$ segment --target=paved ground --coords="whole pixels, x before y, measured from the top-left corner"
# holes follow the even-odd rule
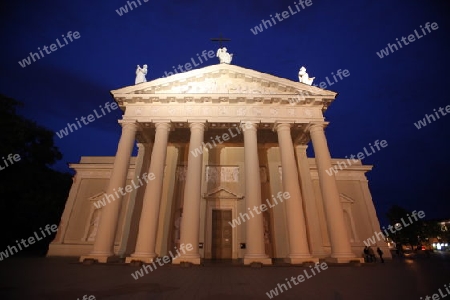
[[[163,266],[136,280],[130,274],[140,268],[122,264],[105,264],[85,265],[77,263],[75,259],[59,258],[16,258],[12,257],[0,262],[0,300],[14,299],[51,300],[81,299],[85,295],[92,295],[99,299],[211,299],[215,300],[230,299],[269,299],[266,293],[292,276],[296,277],[309,268],[278,265],[260,268],[252,268],[234,264],[206,262],[203,266],[197,266],[188,268],[170,265]],[[406,299],[419,299],[427,295],[431,295],[450,283],[450,256],[434,254],[431,258],[419,257],[412,259],[395,259],[386,263],[367,264],[360,266],[341,265],[331,266],[319,274],[297,285],[291,284],[292,288],[273,298],[276,299],[343,300],[364,299],[373,300]]]

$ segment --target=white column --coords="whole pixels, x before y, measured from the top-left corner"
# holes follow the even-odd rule
[[[122,197],[121,193],[115,192],[125,186],[128,172],[131,155],[135,141],[135,137],[138,125],[135,120],[121,120],[122,130],[122,134],[118,146],[108,187],[106,190],[106,195],[113,195],[114,201],[106,204],[101,210],[101,215],[97,233],[92,251],[88,255],[79,257],[81,262],[87,259],[94,259],[101,263],[105,263],[113,257],[114,253],[114,246],[115,236]]]
[[[156,131],[155,140],[151,157],[150,166],[148,172],[148,176],[154,176],[154,179],[148,182],[145,191],[143,202],[135,251],[131,256],[126,258],[126,263],[133,261],[141,261],[145,263],[151,263],[157,255],[155,252],[156,239],[158,226],[159,214],[163,183],[168,140],[170,129],[170,123],[167,122],[155,123]]]
[[[305,262],[318,262],[318,258],[312,258],[312,257],[309,251],[305,221],[302,200],[299,183],[299,178],[295,158],[294,151],[290,129],[291,125],[285,123],[283,124],[278,124],[276,128],[278,135],[278,140],[280,149],[282,168],[282,173],[283,193],[289,192],[290,197],[284,200],[286,206],[286,210],[289,240],[289,250],[288,261],[292,264],[299,264]]]
[[[340,199],[335,176],[334,174],[328,175],[326,171],[332,167],[330,154],[324,132],[323,124],[313,124],[309,129],[314,149],[320,184],[327,224],[331,245],[331,257],[330,261],[341,263],[349,262],[356,259],[355,255],[352,253],[349,239],[345,224],[342,206],[340,202]]]
[[[323,241],[317,205],[314,193],[308,159],[306,152],[308,145],[299,145],[295,147],[297,155],[298,165],[300,175],[301,189],[304,202],[307,230],[309,234],[309,241],[311,254],[315,257],[325,257],[326,253],[323,248]]]
[[[255,206],[259,208],[261,204],[261,189],[260,174],[257,144],[257,125],[251,122],[246,122],[241,125],[244,135],[245,177],[245,195],[247,207],[253,210]],[[263,219],[263,215],[255,213],[245,224],[246,228],[246,253],[244,256],[244,264],[247,265],[253,262],[257,262],[265,264],[271,264],[272,260],[265,253],[264,236]],[[250,214],[247,210],[244,213]]]
[[[184,195],[183,214],[180,229],[180,250],[181,256],[178,258],[173,260],[173,264],[178,264],[182,262],[189,262],[195,264],[200,264],[199,245],[200,212],[201,196],[202,166],[203,158],[202,154],[198,155],[198,151],[195,149],[203,149],[204,130],[205,124],[201,122],[190,123],[190,128],[191,132],[189,148],[188,163]],[[192,250],[188,251],[186,248],[191,249],[192,246]]]
[[[143,183],[142,186],[135,187],[129,194],[129,199],[124,218],[122,229],[122,237],[118,251],[118,256],[123,257],[135,249],[135,242],[137,237],[138,225],[133,222],[135,217],[135,209],[140,206],[139,212],[142,210],[142,203],[138,203],[137,195],[141,195],[145,192],[146,182],[141,179],[145,173],[148,173],[148,162],[150,162],[151,157],[152,143],[141,143],[144,139],[137,136],[137,141],[142,140],[137,145],[138,150],[135,162],[135,169],[133,179],[134,183],[140,184],[139,179]]]

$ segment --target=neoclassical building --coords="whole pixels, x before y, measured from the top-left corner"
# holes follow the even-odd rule
[[[327,125],[323,113],[336,97],[336,93],[313,86],[225,63],[221,63],[111,91],[112,95],[124,113],[120,123],[122,131],[115,157],[82,157],[79,163],[70,164],[76,173],[57,234],[49,249],[48,256],[79,256],[80,260],[93,259],[103,263],[122,258],[127,262],[138,261],[149,263],[156,258],[177,253],[173,263],[189,262],[197,265],[204,259],[240,259],[244,265],[256,262],[270,265],[277,258],[291,263],[316,262],[320,259],[340,263],[362,260],[363,241],[381,230],[365,174],[372,168],[355,161],[335,173],[330,169],[346,159],[331,159],[324,130]],[[379,247],[389,256],[385,242],[378,242],[373,247]],[[313,148],[315,158],[307,158],[307,147]],[[137,142],[138,156],[131,157]],[[190,250],[176,252],[189,244]]]

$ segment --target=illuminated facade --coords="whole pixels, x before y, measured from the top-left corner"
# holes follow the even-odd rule
[[[331,159],[324,131],[327,125],[323,113],[336,97],[335,92],[229,64],[218,64],[123,88],[110,92],[124,113],[121,121],[122,133],[115,157],[82,157],[80,163],[71,165],[76,174],[56,238],[51,244],[48,255],[81,256],[80,260],[91,259],[104,263],[121,257],[127,262],[138,261],[149,262],[189,243],[193,248],[172,263],[188,262],[198,264],[204,259],[240,259],[245,265],[254,262],[270,265],[277,258],[295,264],[324,260],[342,263],[363,260],[364,240],[381,230],[365,175],[371,168],[354,159],[345,168],[333,169],[347,159]],[[389,258],[389,249],[384,241],[377,241],[373,247],[380,247]],[[313,147],[315,158],[307,158],[306,147]],[[130,157],[137,140],[138,157]]]

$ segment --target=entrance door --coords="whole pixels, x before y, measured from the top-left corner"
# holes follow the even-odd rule
[[[231,222],[232,218],[232,211],[228,210],[212,209],[212,240],[211,251],[212,259],[232,259],[232,226],[227,222]]]

